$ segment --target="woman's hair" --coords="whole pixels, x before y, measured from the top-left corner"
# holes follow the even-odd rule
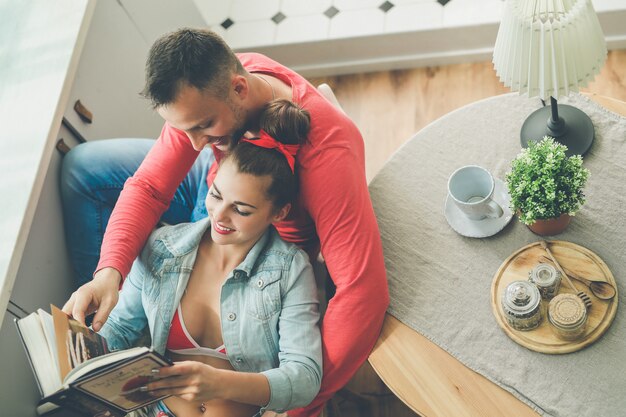
[[[276,149],[263,148],[247,141],[239,141],[227,158],[235,162],[239,172],[259,176],[271,176],[271,183],[267,191],[267,196],[272,202],[275,208],[278,209],[295,200],[298,190],[298,183],[297,172],[292,172],[285,156]],[[305,141],[310,128],[310,117],[308,112],[290,101],[283,99],[277,99],[271,101],[264,106],[260,118],[260,128],[279,142],[286,145],[300,145]]]
[[[153,107],[157,108],[174,102],[182,86],[187,85],[194,87],[202,91],[209,91],[218,98],[224,98],[228,93],[231,77],[233,73],[245,74],[245,70],[238,59],[228,45],[216,34],[208,30],[184,28],[165,35],[156,40],[150,49],[145,68],[146,76],[146,84],[141,94],[151,100]]]

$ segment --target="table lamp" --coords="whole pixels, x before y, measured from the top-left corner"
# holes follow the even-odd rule
[[[568,147],[568,155],[583,154],[590,148],[594,137],[594,127],[589,117],[582,111],[572,106],[557,103],[557,98],[579,91],[579,87],[585,87],[599,72],[606,59],[607,51],[604,36],[592,4],[590,0],[507,0],[494,48],[493,61],[496,73],[505,86],[529,97],[538,97],[544,102],[550,96],[550,104],[534,112],[524,121],[521,131],[521,145],[527,148],[529,141],[539,141],[547,134]]]

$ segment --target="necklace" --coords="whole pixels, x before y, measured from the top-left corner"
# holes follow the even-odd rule
[[[275,91],[273,86],[265,78],[258,75],[254,74],[256,77],[264,81],[270,88],[272,92],[272,100],[276,99],[275,98]]]

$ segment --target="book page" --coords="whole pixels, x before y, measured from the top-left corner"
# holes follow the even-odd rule
[[[147,384],[152,378],[151,370],[168,364],[152,352],[147,352],[145,355],[95,372],[93,376],[89,376],[78,381],[74,386],[80,390],[88,393],[106,402],[111,403],[126,410],[130,411],[166,397],[155,397],[138,389]]]
[[[59,369],[58,356],[54,326],[53,320],[51,314],[47,312],[42,309],[38,309],[37,312],[42,325],[44,334],[47,341],[50,356],[52,360],[51,361],[54,366],[56,372],[54,373],[60,375]]]
[[[54,325],[60,375],[62,380],[75,367],[88,360],[108,353],[106,341],[103,337],[71,318],[55,306],[51,305],[51,309]]]
[[[50,350],[47,345],[47,341],[40,317],[37,313],[32,313],[27,316],[16,321],[19,336],[24,346],[28,360],[31,366],[42,395],[46,396],[55,392],[63,385],[58,373],[55,368],[53,359],[50,355]],[[11,360],[11,358],[6,358],[3,360]]]
[[[118,362],[126,361],[131,358],[145,354],[151,350],[147,347],[135,347],[130,349],[115,351],[89,360],[77,366],[68,373],[64,379],[63,383],[67,385],[96,370]]]

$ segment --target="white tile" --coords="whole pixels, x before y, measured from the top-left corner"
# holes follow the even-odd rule
[[[208,26],[219,24],[229,17],[230,7],[230,1],[218,0],[193,0],[202,17]]]
[[[388,0],[395,5],[406,5],[417,4],[432,3],[436,3],[438,4],[436,0]]]
[[[385,28],[385,33],[423,30],[437,28],[441,28],[443,24],[443,9],[438,3],[430,1],[397,6],[388,11],[386,15]]]
[[[386,0],[334,0],[333,3],[334,6],[341,11],[347,10],[364,9],[375,9]],[[393,2],[393,0],[390,1]]]
[[[341,12],[331,19],[330,25],[329,36],[331,38],[352,37],[379,34],[384,31],[384,25],[385,15],[380,9],[372,9],[345,11]]]
[[[332,6],[332,0],[282,0],[280,10],[287,16],[292,16],[311,15],[318,14],[322,15],[328,8]]]
[[[329,29],[330,21],[325,15],[312,15],[310,16],[289,16],[277,26],[275,43],[279,44],[322,40],[327,38]]]
[[[478,25],[488,23],[500,22],[504,3],[502,0],[451,0],[443,9],[443,26],[448,27]]]
[[[230,18],[235,22],[242,21],[269,19],[279,11],[280,0],[231,0]]]
[[[276,24],[269,20],[259,20],[240,23],[236,23],[227,30],[225,32],[225,39],[232,49],[243,49],[255,47],[272,45],[274,41],[276,29]]]
[[[226,31],[221,25],[217,24],[217,25],[210,26],[209,29],[217,34],[226,40]]]
[[[612,11],[617,10],[626,10],[626,0],[592,0],[592,3],[596,12]]]

